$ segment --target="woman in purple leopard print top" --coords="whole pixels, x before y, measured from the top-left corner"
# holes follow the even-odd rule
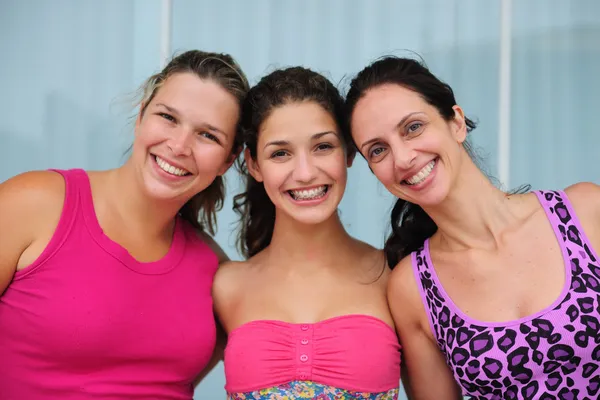
[[[578,183],[562,191],[546,191],[506,193],[496,188],[477,167],[466,134],[476,126],[456,103],[452,89],[434,76],[426,67],[411,59],[388,57],[369,65],[353,80],[347,98],[350,125],[355,142],[374,174],[398,200],[392,212],[392,234],[387,240],[385,248],[389,266],[395,266],[388,288],[388,299],[402,344],[407,373],[405,384],[410,398],[440,400],[469,396],[474,399],[598,399],[600,395],[600,259],[595,249],[600,249],[600,186],[590,183]]]

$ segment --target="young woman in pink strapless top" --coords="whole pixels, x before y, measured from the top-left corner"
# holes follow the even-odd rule
[[[246,191],[236,198],[236,209],[241,216],[240,248],[248,261],[227,263],[218,270],[213,287],[213,296],[218,317],[229,336],[224,356],[228,399],[248,399],[310,398],[327,399],[352,398],[387,400],[397,399],[400,379],[400,348],[386,301],[386,288],[389,272],[381,251],[353,238],[345,230],[336,211],[346,187],[347,169],[352,163],[354,155],[349,133],[343,123],[343,101],[338,91],[325,77],[307,69],[296,67],[276,71],[263,78],[249,93],[243,105],[241,126],[244,134],[247,174]]]

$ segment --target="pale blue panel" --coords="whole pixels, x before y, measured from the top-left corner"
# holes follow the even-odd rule
[[[159,63],[158,49],[160,0],[144,1],[109,0],[100,2],[91,0],[3,0],[0,5],[0,75],[2,91],[0,105],[3,115],[0,125],[0,181],[18,173],[33,169],[80,167],[90,169],[115,167],[123,160],[122,155],[132,138],[131,128],[127,123],[128,108],[125,99]]]
[[[560,189],[579,181],[591,181],[600,184],[600,164],[597,159],[600,152],[600,137],[597,120],[600,103],[598,96],[600,89],[600,2],[593,0],[563,1],[556,0],[513,2],[513,48],[511,146],[511,181],[513,186],[528,183],[539,189]]]

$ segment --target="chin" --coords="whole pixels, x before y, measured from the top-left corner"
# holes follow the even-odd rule
[[[187,202],[191,198],[201,190],[192,190],[191,188],[179,187],[181,188],[171,187],[150,179],[145,182],[144,186],[144,190],[147,197],[156,201],[168,202],[177,201]]]
[[[316,215],[312,216],[293,216],[294,220],[299,223],[306,225],[319,225],[325,222],[329,219],[330,216],[323,216]]]
[[[444,202],[447,198],[448,192],[444,190],[438,190],[438,188],[432,188],[435,190],[429,190],[425,192],[417,194],[411,193],[406,193],[406,191],[399,191],[396,189],[389,190],[395,197],[420,206],[423,207],[433,207],[439,205]]]
[[[323,223],[327,221],[335,214],[335,210],[328,207],[323,207],[320,209],[316,208],[303,210],[291,209],[286,210],[286,214],[294,221],[300,224],[307,225],[318,225]]]
[[[146,185],[146,195],[150,198],[155,200],[164,201],[169,201],[180,197],[180,193],[174,191],[166,188],[159,187],[156,185]]]

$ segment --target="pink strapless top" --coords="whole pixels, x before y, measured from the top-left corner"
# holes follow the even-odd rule
[[[226,381],[226,389],[229,394],[249,392],[285,385],[293,382],[308,381],[336,388],[364,393],[377,393],[395,390],[399,387],[400,375],[400,347],[395,331],[385,322],[375,317],[364,315],[345,315],[310,324],[297,324],[271,320],[257,320],[242,325],[230,333],[224,357]]]

